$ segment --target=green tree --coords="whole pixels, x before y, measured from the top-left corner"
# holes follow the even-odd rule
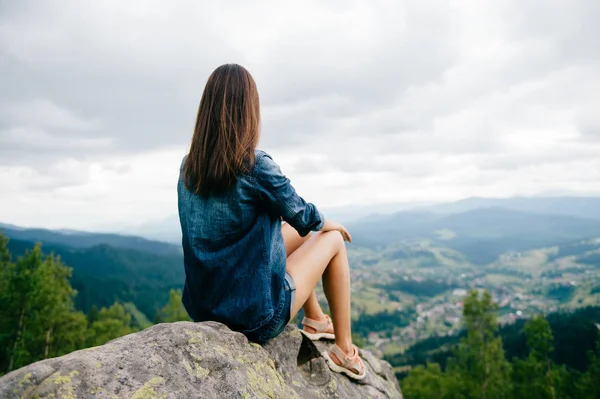
[[[481,399],[490,399],[505,398],[510,396],[510,375],[511,369],[510,364],[505,358],[501,338],[496,335],[498,329],[496,316],[497,306],[492,300],[490,293],[486,291],[481,295],[476,291],[471,291],[464,302],[463,317],[463,322],[467,332],[467,336],[461,339],[456,352],[456,360],[449,363],[447,372],[454,375],[461,383],[460,389],[466,398]]]
[[[131,326],[131,316],[126,311],[123,305],[117,302],[115,302],[110,308],[102,308],[98,313],[97,319],[91,325],[88,331],[88,338],[87,342],[88,346],[95,346],[102,345],[111,340],[128,334],[135,331]]]
[[[461,391],[461,381],[455,378],[456,376],[448,372],[443,372],[437,363],[428,363],[427,366],[416,366],[402,382],[402,389],[404,396],[408,399],[465,399],[466,397]]]
[[[191,321],[191,320],[182,302],[182,291],[179,289],[171,289],[169,295],[169,301],[163,308],[158,311],[155,322],[158,323],[170,322],[185,321]]]
[[[525,359],[516,359],[513,363],[513,379],[514,395],[519,398],[546,399],[553,399],[566,396],[559,394],[567,373],[565,368],[556,366],[552,360],[552,356],[554,349],[553,343],[554,339],[549,323],[543,316],[536,316],[525,324],[525,332],[528,346],[530,350],[528,357]]]
[[[11,259],[11,255],[8,249],[8,239],[5,235],[1,234],[0,235],[0,267],[7,267],[9,263],[10,265]]]
[[[463,321],[466,332],[466,336],[461,339],[455,351],[455,357],[448,359],[445,372],[442,372],[438,364],[428,364],[427,367],[419,366],[412,370],[402,384],[406,399],[490,399],[507,398],[511,396],[510,364],[505,358],[501,337],[497,336],[497,321],[496,317],[497,305],[493,302],[490,294],[486,291],[481,295],[476,291],[471,291],[464,302]]]
[[[38,284],[36,273],[42,263],[42,256],[40,246],[36,245],[32,250],[27,252],[24,256],[18,259],[14,267],[10,267],[7,274],[6,291],[2,301],[3,317],[5,321],[3,334],[6,354],[4,361],[6,371],[10,371],[29,361],[31,357],[30,349],[26,343],[32,335],[28,323],[32,310],[33,298]]]
[[[43,352],[43,358],[58,356],[83,346],[85,339],[85,333],[87,322],[84,314],[75,311],[73,302],[76,292],[70,285],[72,270],[61,263],[57,257],[50,255],[45,258],[36,273],[37,288],[32,297],[32,324],[37,329],[36,336],[38,341],[42,340],[43,344],[37,343],[39,350]]]
[[[37,245],[14,263],[9,263],[10,255],[6,249],[6,239],[0,237],[0,273],[2,277],[0,296],[0,363],[2,369],[8,371],[51,356],[58,356],[82,347],[85,339],[86,320],[83,314],[74,310],[73,299],[75,292],[70,285],[71,270],[65,266],[54,256],[42,256],[41,247]]]
[[[73,311],[64,314],[56,324],[53,330],[51,345],[47,357],[54,357],[63,355],[86,347],[87,332],[88,326],[86,316],[81,312],[77,311]]]
[[[98,318],[99,310],[96,304],[92,305],[91,309],[88,315],[88,320],[90,324],[97,320]]]
[[[9,353],[8,349],[12,338],[12,331],[9,327],[14,321],[12,318],[12,313],[10,307],[11,298],[8,289],[10,280],[14,270],[14,265],[11,261],[11,257],[7,247],[8,239],[4,235],[0,234],[0,376],[6,370]]]
[[[580,393],[580,399],[600,399],[600,333],[599,331],[597,342],[597,344],[595,352],[590,351],[589,354],[590,364],[587,371],[582,375],[578,386]]]

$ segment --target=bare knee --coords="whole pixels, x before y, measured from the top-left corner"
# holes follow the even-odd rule
[[[336,250],[345,249],[345,243],[342,235],[339,231],[335,230],[319,233],[323,235],[325,239],[327,239]]]

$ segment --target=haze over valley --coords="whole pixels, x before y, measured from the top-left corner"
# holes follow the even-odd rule
[[[354,330],[382,355],[398,353],[418,341],[431,336],[456,334],[460,330],[463,299],[471,289],[488,289],[500,306],[500,322],[509,323],[541,313],[550,313],[558,310],[600,305],[600,197],[536,197],[504,199],[470,199],[454,203],[418,207],[390,214],[379,214],[364,209],[365,216],[349,219],[347,225],[355,241],[348,245],[353,285]],[[1,225],[9,239],[9,248],[15,256],[21,255],[37,242],[41,242],[45,253],[54,252],[73,270],[73,286],[78,292],[74,302],[79,309],[88,312],[94,307],[106,307],[117,301],[133,305],[137,310],[131,314],[144,320],[154,320],[158,312],[168,300],[170,289],[182,289],[184,277],[179,237],[170,235],[169,242],[155,242],[151,231],[146,238],[110,233],[106,234],[21,228],[9,225]],[[325,305],[324,295],[319,297]]]

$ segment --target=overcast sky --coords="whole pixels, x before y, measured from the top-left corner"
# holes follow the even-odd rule
[[[162,219],[176,213],[176,182],[181,158],[188,149],[198,104],[208,75],[219,65],[232,61],[245,66],[253,74],[261,95],[262,131],[260,147],[271,153],[303,197],[322,207],[400,202],[447,201],[473,196],[500,197],[546,193],[600,195],[600,2],[595,0],[435,1],[153,1],[21,1],[0,1],[0,222],[31,226],[97,229]]]

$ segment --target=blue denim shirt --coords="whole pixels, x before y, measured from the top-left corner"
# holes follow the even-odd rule
[[[187,189],[183,180],[183,162],[180,171],[178,186],[178,207],[183,239],[184,261],[186,277],[182,300],[187,312],[194,321],[219,321],[237,331],[248,333],[261,328],[284,308],[284,284],[286,261],[286,251],[281,231],[281,217],[297,230],[301,236],[306,236],[311,230],[320,230],[324,222],[324,217],[313,204],[305,202],[296,192],[279,167],[267,153],[257,150],[254,165],[250,173],[239,176],[235,185],[223,194],[203,198]]]

